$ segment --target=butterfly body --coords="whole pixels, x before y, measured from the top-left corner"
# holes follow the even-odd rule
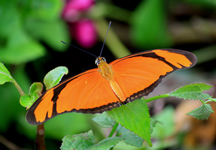
[[[40,124],[48,120],[57,115],[68,112],[96,113],[100,113],[109,110],[140,98],[150,93],[161,81],[163,77],[176,70],[192,67],[196,64],[196,56],[189,52],[180,50],[170,49],[163,50],[159,49],[157,50],[148,51],[127,56],[116,60],[108,64],[104,57],[98,57],[95,62],[99,66],[97,68],[86,71],[71,78],[50,89],[41,96],[30,108],[27,113],[27,121],[31,124]]]
[[[98,68],[102,76],[109,81],[109,80],[113,80],[113,72],[111,66],[106,62],[104,57],[99,57],[95,60],[97,61],[98,58],[99,62],[95,64],[99,65],[98,66]]]

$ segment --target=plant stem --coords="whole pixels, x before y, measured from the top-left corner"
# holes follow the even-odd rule
[[[38,125],[37,128],[37,135],[35,143],[36,143],[37,147],[38,150],[46,150],[44,136],[45,138],[44,133],[44,124],[40,124],[42,125]],[[12,82],[17,89],[21,96],[25,94],[17,82],[13,79],[13,80]]]
[[[112,137],[115,131],[119,124],[117,122],[113,127],[108,137]]]
[[[202,100],[200,100],[204,105],[206,102]]]
[[[12,82],[20,94],[21,96],[25,94],[17,82],[13,79],[13,81]]]
[[[118,58],[132,54],[130,52],[124,45],[117,36],[112,29],[111,27],[110,29],[105,43],[109,48],[115,57]],[[104,40],[106,32],[108,28],[108,22],[107,22],[103,19],[97,19],[96,18],[95,23],[97,27],[96,28],[100,38],[101,38],[102,42]]]
[[[145,100],[146,103],[149,102],[153,101],[157,99],[168,97],[170,97],[170,95],[168,94],[164,94],[156,96],[146,99]]]
[[[216,102],[216,99],[212,98],[209,98],[208,100]],[[207,101],[206,100],[206,102],[207,102]]]
[[[37,125],[37,134],[36,141],[37,149],[40,150],[46,150],[44,136],[45,138],[44,133],[45,133],[44,128],[44,124],[39,124],[41,125]]]
[[[98,3],[91,11],[89,17],[94,19],[107,17],[113,19],[127,23],[130,23],[131,19],[132,12],[122,8],[116,6],[111,4],[105,3]]]
[[[37,125],[37,129],[36,133],[37,133],[36,137],[36,141],[35,142],[37,146],[37,149],[40,150],[46,150],[45,141],[45,136],[44,123],[43,124]],[[41,96],[41,93],[38,93],[39,96]]]

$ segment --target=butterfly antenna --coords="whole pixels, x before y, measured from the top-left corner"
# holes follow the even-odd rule
[[[60,41],[63,43],[70,46],[82,51],[91,55],[95,57],[96,59],[97,57],[97,56],[91,53],[80,48],[73,45],[67,43],[63,41]]]
[[[111,25],[111,21],[110,20],[108,29],[106,33],[106,34],[102,47],[101,51],[99,56],[103,55],[102,54],[103,49],[105,44],[106,38]]]

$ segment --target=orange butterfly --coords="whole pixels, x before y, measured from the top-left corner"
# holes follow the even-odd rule
[[[35,102],[28,110],[26,118],[29,124],[38,125],[60,114],[70,112],[93,113],[101,113],[135,100],[147,95],[160,83],[163,77],[176,70],[192,67],[196,64],[197,60],[195,55],[187,51],[172,49],[157,49],[155,50],[143,52],[131,55],[118,59],[108,64],[104,57],[98,57],[95,62],[98,67],[84,72],[73,77],[59,84],[47,91],[40,97]]]

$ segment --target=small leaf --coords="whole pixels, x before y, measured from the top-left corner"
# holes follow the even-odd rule
[[[114,126],[116,122],[113,118],[112,118],[105,112],[103,113],[98,115],[92,119],[92,120],[98,124],[100,126],[104,128],[109,128]]]
[[[139,99],[125,105],[120,106],[122,107],[115,108],[110,111],[107,111],[108,114],[116,120],[116,122],[120,123],[123,126],[136,134],[141,137],[147,142],[149,146],[152,146],[151,140],[150,129],[150,121],[148,107],[146,103],[143,99]]]
[[[65,136],[62,140],[63,140],[62,144],[60,148],[62,149],[60,150],[68,150],[72,149],[77,150],[85,150],[91,146],[94,145],[95,142],[94,137],[92,130],[89,130],[91,131],[85,133],[74,135],[69,135]]]
[[[172,135],[173,135],[174,131],[174,111],[175,111],[173,107],[169,106],[168,106],[164,108],[160,113],[156,114],[153,118],[159,122],[161,123],[156,124],[156,125],[151,135],[152,135],[152,138],[159,139],[164,139]]]
[[[20,104],[24,107],[30,108],[28,107],[31,106],[32,104],[32,99],[30,95],[28,94],[24,94],[26,95],[22,95],[20,98]]]
[[[5,82],[9,82],[14,81],[14,80],[11,75],[9,71],[7,69],[3,64],[3,63],[0,62],[0,85],[4,84]]]
[[[203,83],[197,83],[193,84],[190,84],[194,86],[199,86],[199,88],[203,91],[209,90],[212,86],[213,88],[213,86]]]
[[[153,131],[154,126],[155,127],[157,123],[161,123],[162,124],[161,122],[153,118],[150,118],[150,133],[154,132]]]
[[[29,93],[31,95],[32,99],[36,100],[37,99],[38,99],[42,92],[43,88],[43,84],[39,82],[35,82],[31,85]]]
[[[63,75],[68,74],[68,69],[65,67],[61,67],[63,66],[59,67],[58,67],[48,72],[44,78],[44,83],[46,87],[46,91],[47,90],[53,87],[58,84],[61,80],[63,76]]]
[[[110,150],[110,148],[114,147],[117,143],[124,139],[123,137],[109,137],[105,139],[104,139],[98,143],[88,148],[88,150]]]
[[[171,96],[173,96],[186,99],[199,100],[205,100],[209,98],[211,98],[211,96],[207,94],[201,92],[209,89],[213,86],[211,86],[203,83],[196,83],[194,84],[187,85],[178,89],[174,91],[169,94]]]
[[[205,119],[209,119],[207,118],[211,115],[210,114],[214,112],[211,107],[210,104],[206,104],[204,103],[203,105],[195,109],[188,113],[186,114],[189,115],[195,118],[204,120]]]
[[[20,97],[20,104],[25,107],[27,107],[27,109],[38,99],[41,94],[43,87],[42,83],[38,82],[33,83],[30,87],[29,92],[29,94],[26,94]]]
[[[117,127],[117,135],[122,137],[124,138],[124,142],[127,144],[138,147],[142,146],[144,140],[140,137],[134,133],[128,130],[120,125]]]

